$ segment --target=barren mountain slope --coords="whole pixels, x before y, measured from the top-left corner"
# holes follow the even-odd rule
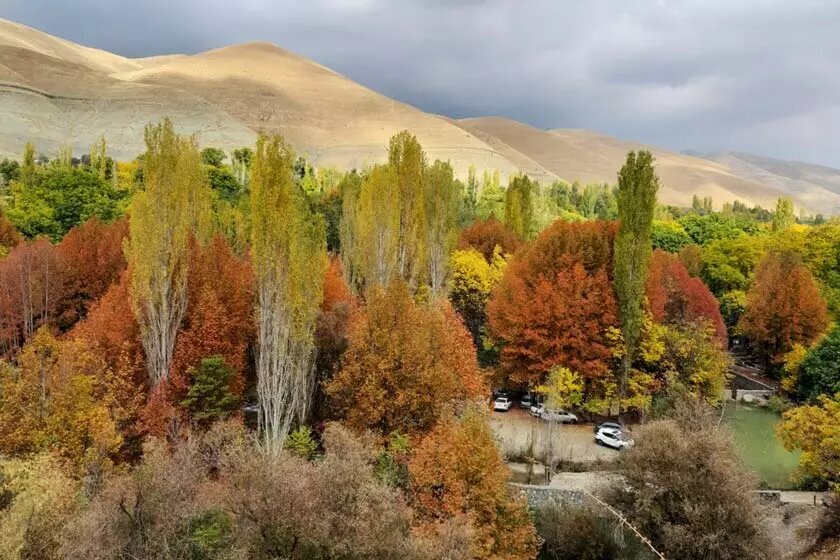
[[[299,152],[309,154],[318,164],[345,168],[360,167],[386,159],[388,138],[405,128],[416,134],[431,158],[449,160],[462,175],[470,167],[498,169],[507,176],[518,169],[482,141],[440,117],[426,113],[373,92],[316,63],[266,43],[254,43],[218,49],[195,55],[168,55],[132,60],[74,44],[20,25],[0,20],[0,140],[0,153],[19,153],[24,141],[34,139],[39,150],[51,155],[65,142],[81,154],[103,133],[117,157],[132,157],[142,150],[142,126],[169,115],[181,131],[199,134],[199,142],[228,149],[252,143],[257,130],[283,133]]]
[[[744,153],[728,152],[703,156],[708,159],[725,165],[738,175],[760,183],[778,188],[801,200],[806,207],[811,207],[824,214],[840,214],[840,170],[818,165],[792,161],[786,161]]]
[[[726,166],[704,159],[644,146],[588,131],[571,129],[541,130],[509,119],[494,117],[457,120],[456,123],[475,134],[487,134],[534,161],[550,172],[568,181],[613,183],[628,151],[632,149],[644,148],[653,150],[662,184],[660,199],[663,203],[683,206],[690,205],[693,194],[712,197],[718,207],[725,201],[739,200],[768,207],[774,205],[777,197],[785,194],[782,190],[736,176]],[[798,204],[805,204],[804,200],[797,199]]]

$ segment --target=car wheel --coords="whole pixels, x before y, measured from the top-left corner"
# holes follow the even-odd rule
[[[602,445],[601,441],[596,438],[594,440],[596,445],[600,446]]]

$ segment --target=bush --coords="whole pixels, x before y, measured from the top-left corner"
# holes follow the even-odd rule
[[[647,425],[635,448],[619,458],[619,470],[625,482],[611,491],[608,499],[668,558],[760,559],[773,558],[776,553],[763,529],[759,506],[752,492],[757,485],[736,457],[729,435],[718,424],[710,410],[696,403],[677,405],[673,420],[657,421]]]
[[[592,510],[582,507],[567,507],[551,504],[539,508],[535,513],[537,531],[544,540],[544,557],[551,560],[613,560],[624,556],[620,556],[621,548],[614,538],[613,531],[608,520],[601,518]]]

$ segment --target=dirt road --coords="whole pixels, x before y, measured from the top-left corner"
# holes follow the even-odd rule
[[[594,443],[593,426],[588,424],[572,425],[555,424],[550,438],[548,433],[552,429],[547,421],[533,417],[523,409],[513,409],[507,412],[491,412],[491,426],[505,456],[509,458],[517,458],[527,455],[529,449],[533,444],[533,455],[539,460],[544,462],[551,451],[551,442],[556,460],[578,462],[599,460],[610,461],[617,457],[618,451],[599,446]]]

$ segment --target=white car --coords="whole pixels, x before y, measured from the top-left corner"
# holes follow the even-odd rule
[[[603,445],[614,449],[621,450],[629,448],[634,445],[633,439],[623,431],[619,429],[607,427],[599,429],[595,436],[595,443],[599,445]]]
[[[573,424],[579,421],[578,417],[574,414],[563,410],[552,410],[546,409],[544,404],[538,404],[530,407],[530,413],[534,416],[541,418],[548,421],[554,421],[562,423],[569,423]]]
[[[509,411],[513,403],[510,398],[504,397],[499,397],[494,400],[493,407],[494,411],[505,411],[503,412]]]

